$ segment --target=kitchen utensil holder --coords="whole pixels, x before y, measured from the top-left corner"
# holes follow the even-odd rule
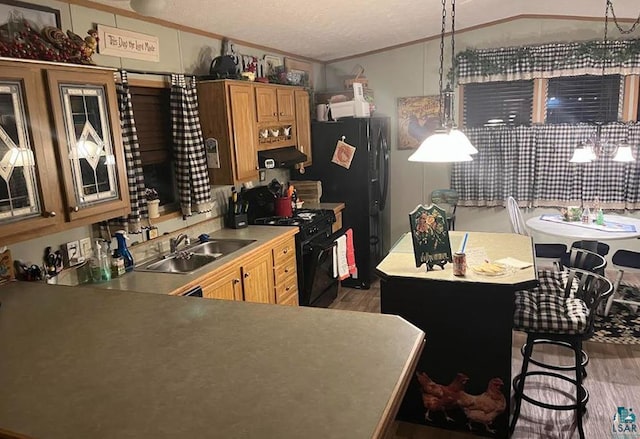
[[[233,214],[230,219],[230,227],[235,229],[246,228],[248,225],[248,218],[246,213],[241,213],[239,214]]]
[[[276,216],[289,217],[293,216],[292,206],[290,197],[280,197],[275,199],[275,212]]]

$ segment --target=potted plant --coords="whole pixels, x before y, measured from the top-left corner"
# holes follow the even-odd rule
[[[149,218],[155,218],[159,217],[159,204],[160,202],[158,193],[156,189],[152,188],[145,188],[145,197],[147,201],[148,212]]]

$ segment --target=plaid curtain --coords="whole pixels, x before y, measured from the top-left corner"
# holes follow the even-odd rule
[[[196,85],[195,77],[188,82],[183,75],[172,74],[171,79],[171,90],[170,101],[177,184],[183,216],[190,216],[194,213],[201,213],[211,210],[211,191],[207,164],[205,147],[199,119]]]
[[[640,74],[640,39],[632,40],[614,40],[605,42],[601,41],[555,43],[531,46],[483,49],[471,49],[458,53],[455,58],[456,72],[460,84],[483,82],[521,80],[567,76],[588,75],[602,75],[603,62],[605,62],[605,74],[619,74],[623,75]]]
[[[145,194],[145,187],[140,150],[133,111],[131,95],[126,71],[115,72],[119,112],[129,193],[131,208],[130,215],[109,221],[109,226],[116,227],[122,227],[130,233],[141,233],[141,218],[147,218],[148,216]]]
[[[574,205],[593,204],[597,198],[605,209],[640,209],[640,161],[629,163],[614,162],[610,156],[602,156],[593,162],[585,164],[574,164],[569,162],[578,143],[587,140],[594,132],[594,127],[586,124],[572,125],[561,124],[526,127],[474,128],[466,130],[469,139],[479,151],[473,161],[454,164],[452,171],[451,187],[459,192],[459,206],[491,206],[504,205],[508,195],[516,198],[522,206],[539,207],[556,207]],[[626,140],[632,147],[634,157],[640,157],[640,123],[610,123],[603,126],[601,136],[613,145]]]

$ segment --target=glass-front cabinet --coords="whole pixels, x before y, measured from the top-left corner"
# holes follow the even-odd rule
[[[0,68],[0,242],[6,242],[8,238],[17,234],[56,225],[64,220],[58,215],[60,203],[59,190],[50,184],[48,170],[50,166],[56,167],[50,137],[43,137],[40,122],[46,114],[42,105],[43,96],[39,87],[39,71],[27,67],[1,63]]]
[[[120,132],[115,86],[112,70],[4,59],[0,59],[0,244],[6,244],[127,214],[130,210],[123,150]]]
[[[129,203],[125,171],[121,165],[124,161],[117,115],[116,96],[112,72],[90,71],[81,73],[55,70],[48,70],[47,77],[53,112],[53,116],[58,137],[58,147],[65,195],[68,206],[67,214],[71,220],[89,217],[109,211],[127,208]]]

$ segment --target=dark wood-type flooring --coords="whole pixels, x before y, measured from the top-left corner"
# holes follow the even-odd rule
[[[583,419],[586,437],[597,439],[612,438],[612,417],[619,406],[632,407],[637,416],[640,411],[640,345],[621,345],[586,342],[584,348],[591,358],[587,368],[588,375],[584,383],[590,394],[587,411]],[[574,413],[570,411],[551,411],[523,402],[521,414],[512,439],[540,438],[545,439],[562,439],[578,437],[574,422]],[[379,282],[375,282],[370,290],[343,288],[330,308],[366,312],[380,313],[380,295]],[[396,422],[386,439],[467,439],[480,436],[400,422]],[[528,394],[552,402],[563,404],[570,401],[562,392],[550,391],[550,387],[558,388],[566,392],[574,392],[570,385],[559,385],[556,381],[537,379],[530,388]],[[540,353],[538,357],[548,362],[570,364],[573,358],[572,354],[551,346],[535,350]],[[514,332],[512,351],[513,365],[513,375],[517,374],[521,366],[520,346],[525,342],[525,333]]]

